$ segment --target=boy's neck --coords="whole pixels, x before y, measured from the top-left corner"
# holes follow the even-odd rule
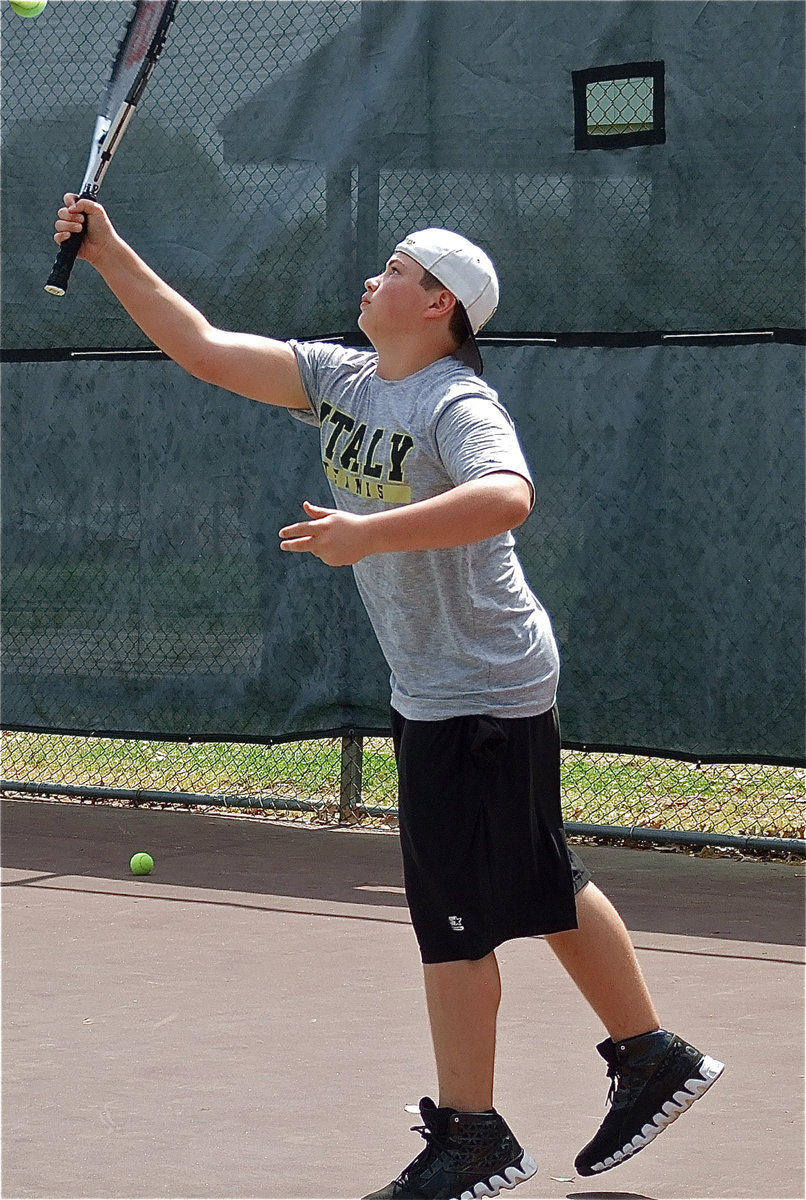
[[[438,361],[453,354],[453,347],[444,345],[426,347],[420,344],[388,346],[383,348],[376,347],[378,358],[376,374],[379,378],[389,381],[399,381],[417,373]]]

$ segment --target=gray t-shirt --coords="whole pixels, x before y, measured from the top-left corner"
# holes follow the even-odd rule
[[[477,543],[446,549],[371,555],[353,566],[359,591],[391,671],[392,706],[405,717],[425,721],[478,713],[510,718],[541,714],[554,704],[560,660],[547,614],[528,586],[514,550],[515,540],[510,532]],[[337,508],[362,515],[430,498],[496,471],[514,472],[532,482],[512,421],[492,388],[454,358],[444,358],[401,381],[387,381],[376,376],[376,354],[335,344],[292,341],[311,408],[292,412],[298,419],[319,425],[323,465]]]

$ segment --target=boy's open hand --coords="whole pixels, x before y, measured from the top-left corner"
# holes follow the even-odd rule
[[[289,525],[279,531],[281,550],[296,552],[310,552],[327,564],[334,567],[352,565],[366,556],[370,551],[366,537],[365,518],[341,511],[318,507],[305,500],[303,507],[311,520]]]

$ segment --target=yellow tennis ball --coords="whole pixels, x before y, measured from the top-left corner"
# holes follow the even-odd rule
[[[150,874],[154,867],[154,861],[151,855],[145,852],[138,852],[133,855],[130,861],[130,867],[134,875],[146,875]]]
[[[26,18],[33,18],[41,14],[47,5],[47,0],[10,0],[12,9],[19,15]]]

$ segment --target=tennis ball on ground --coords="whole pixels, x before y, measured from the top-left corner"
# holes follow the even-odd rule
[[[134,875],[146,875],[150,874],[154,867],[154,861],[150,854],[143,852],[138,852],[133,855],[130,861],[130,867]]]
[[[10,0],[12,9],[20,16],[28,18],[32,18],[40,15],[46,6],[47,0]]]

